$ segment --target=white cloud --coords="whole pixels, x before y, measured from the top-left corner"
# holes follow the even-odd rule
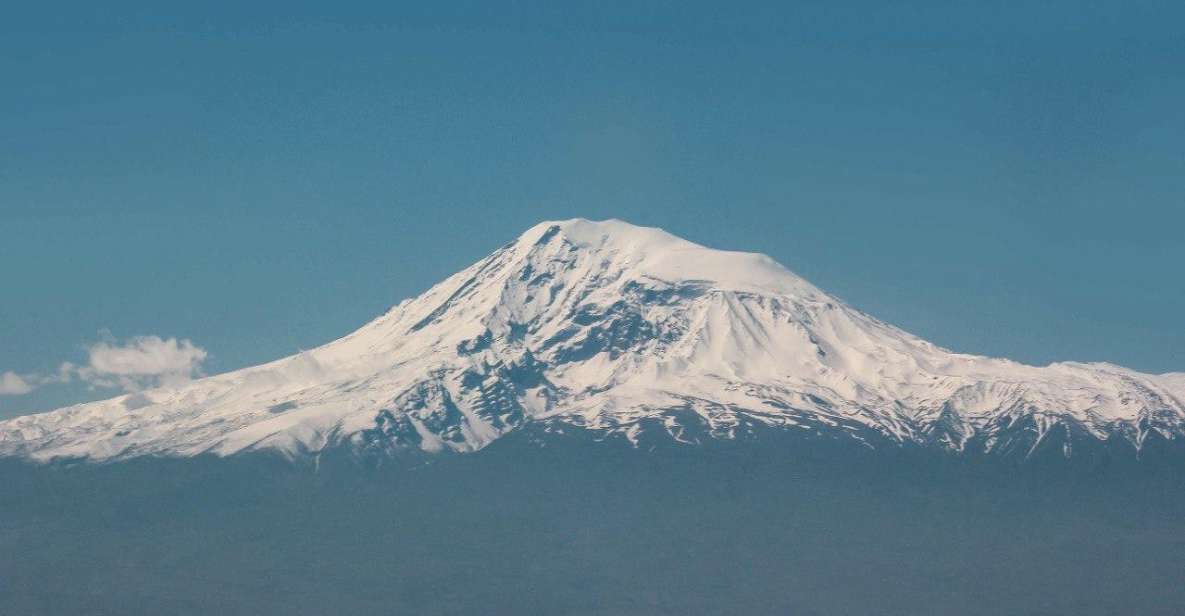
[[[0,395],[24,395],[43,385],[69,383],[80,380],[93,387],[118,388],[131,392],[163,386],[177,385],[203,375],[202,365],[208,354],[206,350],[194,344],[189,339],[163,338],[156,336],[139,336],[120,343],[104,331],[105,340],[87,347],[88,359],[86,365],[80,366],[68,361],[61,364],[56,374],[20,374],[10,371],[0,373]]]
[[[22,395],[30,392],[36,387],[22,376],[10,371],[0,374],[0,395]]]
[[[193,344],[190,340],[171,338],[163,339],[157,336],[139,336],[120,344],[113,340],[99,342],[88,348],[88,365],[81,367],[63,364],[60,373],[67,374],[71,372],[92,385],[103,387],[119,387],[127,391],[138,391],[143,389],[180,384],[202,375],[201,366],[208,354],[206,350]]]

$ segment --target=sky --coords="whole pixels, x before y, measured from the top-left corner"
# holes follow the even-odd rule
[[[1043,364],[1058,360],[1107,361],[1148,372],[1185,371],[1185,40],[1179,3],[1052,2],[1036,7],[956,3],[438,3],[329,6],[324,3],[211,3],[165,11],[160,2],[13,8],[0,24],[0,404],[2,418],[261,363],[331,341],[480,258],[542,219],[613,218],[661,228],[707,246],[762,252],[856,307],[950,349]]]

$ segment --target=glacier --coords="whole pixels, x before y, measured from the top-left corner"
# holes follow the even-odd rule
[[[1065,362],[1042,366],[949,351],[869,316],[827,293],[762,254],[709,249],[656,229],[621,222],[577,220],[540,223],[485,258],[337,341],[276,361],[194,381],[0,422],[0,456],[43,462],[59,460],[110,461],[147,456],[174,457],[269,452],[291,459],[314,458],[330,450],[362,455],[427,455],[476,452],[509,433],[526,430],[539,435],[577,433],[645,448],[659,442],[690,446],[716,440],[738,441],[771,432],[842,441],[867,449],[913,447],[948,453],[1026,458],[1048,450],[1063,458],[1101,449],[1137,457],[1150,446],[1179,446],[1185,433],[1185,373],[1150,375],[1109,364]]]

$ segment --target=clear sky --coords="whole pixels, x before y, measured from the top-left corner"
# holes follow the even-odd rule
[[[332,3],[253,3],[250,9],[215,3],[170,11],[117,3],[9,9],[0,26],[0,369],[0,417],[100,397],[167,377],[126,367],[158,358],[181,377],[244,367],[329,341],[483,256],[541,219],[613,217],[657,227],[710,246],[764,252],[851,304],[948,348],[1041,364],[1059,360],[1111,361],[1149,372],[1185,371],[1185,11],[1178,2],[1047,2],[1039,8],[967,2],[836,4],[636,3],[480,2],[416,9],[372,6],[326,12]]]

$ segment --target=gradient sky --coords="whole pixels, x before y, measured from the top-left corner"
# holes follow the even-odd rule
[[[362,7],[332,15],[313,5],[285,2],[246,9],[209,5],[159,16],[146,4],[9,9],[0,29],[0,372],[48,378],[63,360],[86,365],[88,348],[102,340],[115,347],[140,334],[188,339],[208,353],[203,370],[217,374],[330,341],[488,253],[541,219],[614,217],[667,230],[708,246],[764,252],[853,305],[946,347],[1040,364],[1058,360],[1110,361],[1150,372],[1185,371],[1185,44],[1181,4],[1046,2],[1041,8],[979,8],[981,3],[869,4],[597,3],[601,8],[518,2],[498,8],[485,2],[421,9]],[[111,395],[120,390],[77,379],[0,399],[0,417]]]

